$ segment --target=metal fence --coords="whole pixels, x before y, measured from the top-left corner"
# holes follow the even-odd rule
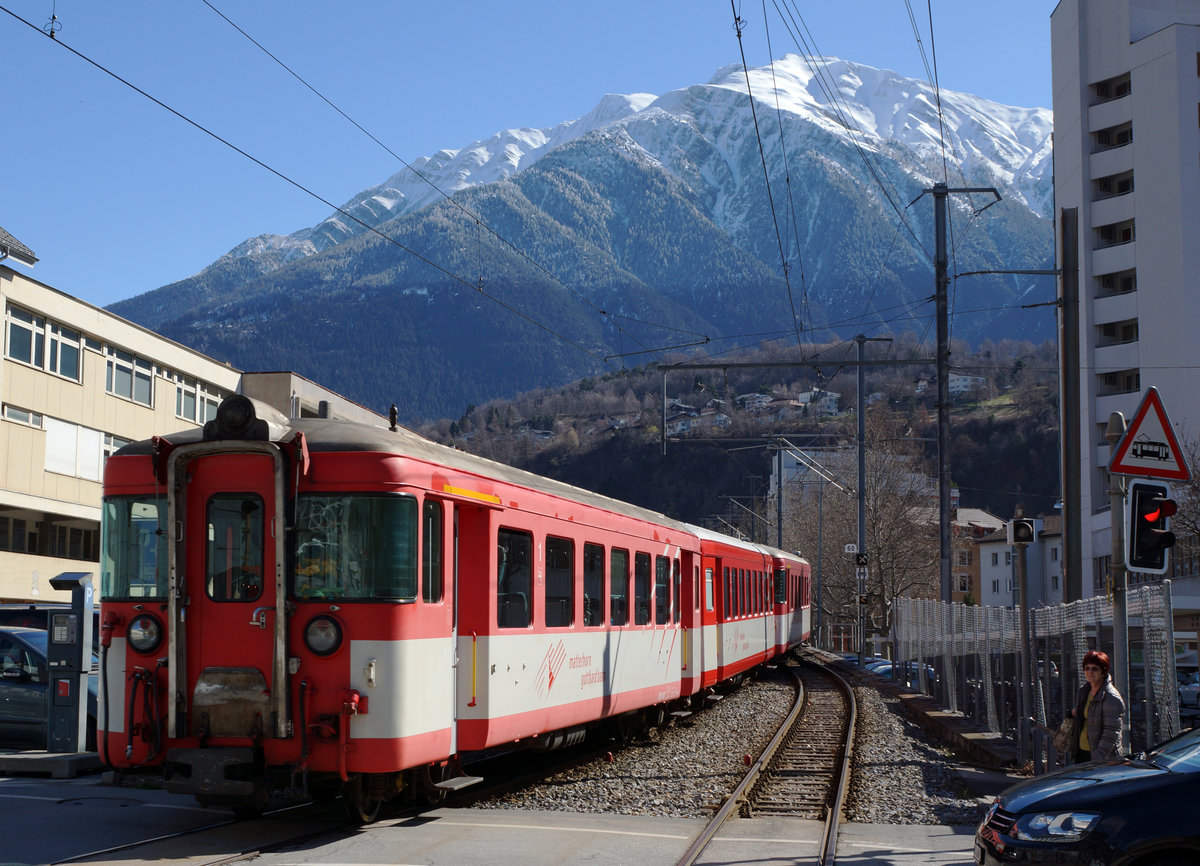
[[[913,660],[911,685],[937,698],[948,710],[968,716],[982,728],[1020,743],[1021,719],[1031,716],[1053,729],[1070,712],[1076,693],[1083,683],[1082,658],[1089,650],[1100,649],[1113,656],[1113,604],[1101,596],[1061,605],[1031,609],[1030,638],[1031,647],[1030,682],[1031,708],[1023,708],[1020,609],[972,606],[898,597],[893,603],[893,651],[897,660]],[[1170,581],[1127,590],[1129,669],[1126,698],[1131,728],[1125,751],[1140,751],[1179,732],[1179,714],[1173,638]]]

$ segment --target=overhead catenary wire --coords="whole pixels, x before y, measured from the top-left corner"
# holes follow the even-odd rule
[[[376,228],[307,187],[170,106],[103,65],[67,44],[60,39],[54,39],[55,43],[79,58],[240,155],[372,233],[454,280],[466,286],[506,310],[602,363],[607,363],[602,356],[569,338],[495,296],[485,291],[475,283],[453,272]],[[42,32],[36,26],[7,7],[0,6],[1,10],[37,32]]]
[[[420,180],[428,185],[445,200],[460,210],[475,223],[477,232],[482,229],[557,284],[604,316],[612,320],[612,314],[575,289],[522,249],[499,233],[480,216],[440,187],[429,177],[408,162],[348,114],[236,23],[218,9],[208,0],[200,0],[210,9],[331,108],[399,162]],[[668,326],[635,319],[641,324],[672,330]],[[477,279],[478,286],[483,287],[484,279],[481,271]],[[628,334],[636,342],[641,342],[635,335]],[[482,252],[480,248],[479,263],[482,268]],[[620,326],[613,322],[615,328],[620,332]]]
[[[787,290],[797,344],[802,345],[788,272],[788,267],[770,183],[770,177],[757,116],[757,112],[742,40],[743,19],[738,15],[735,0],[731,0],[731,6],[746,83],[748,98],[764,176],[764,180],[780,257],[783,276]]]

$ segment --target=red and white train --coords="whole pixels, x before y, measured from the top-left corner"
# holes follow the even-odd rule
[[[105,468],[101,566],[102,684],[99,743],[102,759],[115,768],[162,766],[169,789],[248,813],[262,809],[273,786],[281,782],[325,797],[341,791],[353,820],[372,821],[381,803],[405,791],[434,792],[463,784],[460,755],[509,744],[547,748],[576,742],[603,723],[621,735],[658,722],[809,638],[809,565],[797,555],[723,536],[656,513],[433,443],[411,432],[322,419],[289,419],[237,394],[200,430],[134,443],[111,456]]]

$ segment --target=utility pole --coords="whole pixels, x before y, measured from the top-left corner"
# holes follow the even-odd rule
[[[1121,720],[1122,741],[1129,746],[1129,709],[1133,699],[1127,688],[1129,667],[1127,601],[1126,595],[1127,575],[1125,556],[1124,520],[1125,500],[1125,476],[1110,471],[1110,504],[1111,542],[1110,582],[1113,610],[1113,648],[1111,673],[1114,685],[1126,701],[1126,710]],[[1122,412],[1112,412],[1106,430],[1106,437],[1111,445],[1109,462],[1111,466],[1119,443],[1126,431],[1126,422]]]
[[[857,392],[856,411],[857,433],[857,500],[858,504],[857,523],[857,563],[861,563],[863,578],[859,580],[858,590],[859,598],[860,659],[865,656],[866,638],[865,618],[866,607],[862,602],[863,595],[867,592],[865,574],[869,564],[865,535],[866,520],[865,473],[865,362],[864,354],[866,342],[891,342],[891,338],[868,338],[864,335],[860,334],[855,337],[857,348]]]
[[[1080,402],[1080,370],[1078,232],[1078,209],[1063,207],[1060,218],[1061,248],[1060,344],[1060,426],[1062,441],[1062,522],[1064,557],[1064,603],[1082,599],[1082,516],[1081,483],[1082,460],[1079,410]]]
[[[948,602],[952,599],[951,562],[949,440],[949,359],[948,290],[949,283],[946,235],[947,224],[946,201],[950,193],[992,193],[998,202],[1001,197],[995,188],[950,188],[944,183],[935,183],[933,188],[922,191],[933,195],[935,210],[935,304],[937,332],[936,369],[937,373],[939,518],[940,578],[941,600]]]

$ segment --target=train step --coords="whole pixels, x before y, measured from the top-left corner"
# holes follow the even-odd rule
[[[714,693],[704,696],[707,701],[715,702],[723,700],[725,694]]]
[[[692,711],[688,710],[675,710],[670,713],[671,716],[675,718],[680,720],[688,718],[693,715]]]
[[[435,783],[436,788],[447,791],[456,791],[465,788],[483,781],[483,777],[475,776],[459,776],[447,779]]]

